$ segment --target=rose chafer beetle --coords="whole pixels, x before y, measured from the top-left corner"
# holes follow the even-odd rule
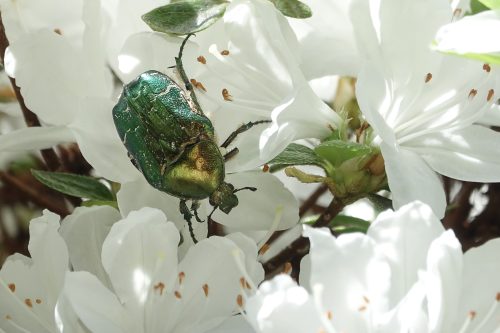
[[[210,120],[204,115],[182,66],[182,52],[189,34],[181,45],[179,56],[175,58],[177,70],[183,80],[190,95],[168,76],[157,71],[151,70],[140,74],[136,79],[124,86],[122,93],[117,104],[113,109],[113,118],[118,134],[126,147],[133,163],[143,174],[150,185],[159,190],[174,196],[180,198],[180,210],[188,224],[192,239],[196,242],[191,223],[193,213],[198,222],[202,222],[197,213],[198,200],[208,198],[211,205],[227,214],[238,205],[237,191],[244,189],[257,190],[251,186],[238,189],[224,181],[225,175],[224,162],[238,152],[236,148],[223,156],[217,145],[213,126]],[[220,147],[227,148],[237,135],[257,124],[269,122],[265,120],[244,124],[230,135]],[[192,214],[186,204],[186,200],[192,200]]]

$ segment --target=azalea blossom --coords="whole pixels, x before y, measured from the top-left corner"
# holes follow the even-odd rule
[[[251,293],[255,283],[263,278],[262,266],[256,261],[257,249],[253,241],[240,234],[233,234],[226,237],[214,237],[201,241],[189,250],[179,263],[177,248],[180,240],[179,233],[172,223],[166,221],[165,215],[160,210],[145,208],[138,211],[131,212],[128,217],[114,224],[102,245],[102,264],[111,284],[107,286],[95,276],[87,272],[72,272],[67,275],[64,292],[65,297],[80,319],[92,332],[204,332],[219,325],[237,311],[244,293]]]
[[[500,239],[495,239],[462,255],[461,247],[453,232],[444,230],[440,222],[427,205],[416,202],[404,206],[397,211],[382,213],[370,227],[366,235],[357,233],[333,237],[328,230],[307,228],[305,232],[311,242],[311,251],[308,259],[302,262],[299,285],[286,275],[280,275],[262,284],[257,293],[248,300],[245,308],[247,319],[258,332],[447,332],[497,332],[500,328],[498,307],[500,302],[500,265],[494,253],[500,249]]]

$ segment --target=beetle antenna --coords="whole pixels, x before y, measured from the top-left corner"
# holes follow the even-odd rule
[[[191,33],[186,36],[181,45],[178,56],[179,57],[175,57],[176,66],[175,66],[181,78],[184,83],[187,90],[189,91],[191,99],[195,105],[196,109],[197,109],[198,113],[203,114],[201,107],[197,99],[192,85],[185,71],[183,66],[182,59],[184,48],[187,42],[190,37],[196,35],[193,33]]]

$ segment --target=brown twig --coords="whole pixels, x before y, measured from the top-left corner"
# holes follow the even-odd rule
[[[309,252],[310,244],[308,239],[304,237],[300,237],[287,246],[284,250],[269,260],[263,265],[266,275],[271,275],[283,266],[286,262],[300,262],[300,259]],[[327,226],[334,217],[344,208],[344,204],[338,201],[334,198],[329,205],[312,226],[316,228]]]
[[[48,199],[44,194],[37,191],[35,187],[31,186],[23,181],[10,174],[6,172],[0,171],[0,180],[6,184],[6,185],[14,187],[27,196],[35,203],[40,206],[48,209],[59,215],[64,216],[70,214],[67,208],[53,201]]]
[[[29,110],[25,104],[24,100],[19,88],[16,84],[15,79],[9,77],[12,87],[14,91],[23,114],[23,116],[28,127],[33,127],[40,126],[39,120],[35,114]],[[40,151],[48,169],[52,171],[62,171],[61,164],[57,155],[53,149],[44,149]],[[2,65],[4,64],[3,58],[5,54],[5,51],[9,45],[9,42],[6,36],[5,30],[2,19],[0,14],[0,53]]]

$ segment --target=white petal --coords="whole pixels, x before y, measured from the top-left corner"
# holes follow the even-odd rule
[[[69,3],[63,0],[49,0],[42,2],[18,1],[14,2],[10,1],[1,1],[0,3],[2,14],[2,19],[8,39],[11,43],[41,29],[46,29],[50,30],[57,29],[61,32],[65,39],[76,45],[81,44],[81,39],[83,32],[83,25],[81,24],[82,8],[83,1],[79,0]]]
[[[136,179],[140,174],[128,158],[126,150],[117,133],[112,117],[113,102],[105,98],[86,98],[82,103],[82,111],[78,115],[71,127],[73,130],[82,153],[85,158],[96,170],[98,174],[110,180],[120,182],[124,182]]]
[[[362,332],[371,319],[371,315],[382,313],[388,310],[385,296],[390,288],[390,269],[388,264],[378,258],[373,241],[365,235],[356,233],[341,235],[336,240],[327,229],[306,228],[303,234],[310,238],[311,244],[310,258],[311,260],[310,287],[318,296],[321,300],[323,312],[331,311],[335,317],[334,324],[339,331]]]
[[[427,264],[427,272],[425,280],[427,293],[429,322],[430,332],[447,332],[452,325],[453,320],[457,313],[460,294],[459,293],[462,287],[462,275],[463,263],[461,246],[452,231],[447,231],[432,243],[428,253]]]
[[[257,188],[257,191],[242,190],[236,193],[239,203],[228,215],[218,210],[214,213],[213,218],[217,222],[231,227],[237,230],[268,230],[272,227],[276,214],[282,214],[278,225],[276,226],[278,230],[287,229],[297,224],[298,220],[298,202],[294,197],[274,175],[260,171],[231,174],[226,176],[226,182],[233,184],[236,189],[248,186]]]
[[[118,206],[122,216],[128,215],[131,211],[138,210],[144,207],[150,207],[159,209],[163,211],[170,221],[174,222],[179,230],[181,230],[185,223],[184,219],[179,210],[179,199],[158,190],[149,185],[142,175],[137,180],[130,182],[123,183],[117,195]]]
[[[394,307],[409,291],[418,280],[417,271],[424,269],[426,265],[427,251],[431,243],[445,231],[441,223],[428,206],[419,202],[415,202],[406,205],[394,212],[387,211],[379,215],[375,221],[371,224],[366,235],[373,239],[376,243],[376,250],[380,252],[389,262],[391,266],[391,287],[387,296],[390,308]]]
[[[127,315],[116,296],[103,286],[97,278],[87,272],[72,272],[67,275],[66,279],[64,292],[68,300],[83,324],[93,332],[98,333],[110,333],[141,332],[136,329],[140,326]]]
[[[373,65],[368,65],[360,72],[356,85],[356,94],[358,103],[363,114],[378,135],[383,139],[385,143],[392,146],[397,141],[393,130],[387,120],[391,101],[388,99],[390,98],[389,87],[383,75],[377,67]]]
[[[57,231],[59,224],[59,217],[55,214],[44,210],[44,215],[31,221],[30,226],[30,239],[29,248],[31,259],[16,253],[7,259],[0,272],[0,314],[3,320],[0,321],[0,327],[8,332],[17,331],[16,326],[31,332],[57,332],[54,319],[54,307],[64,284],[64,277],[68,269],[68,256],[66,246]]]
[[[442,219],[446,208],[446,200],[444,191],[440,180],[436,173],[431,169],[421,157],[414,153],[401,147],[397,151],[382,143],[381,148],[385,163],[385,167],[390,188],[393,195],[393,204],[396,209],[407,203],[418,200],[430,206],[437,217]]]
[[[178,323],[176,327],[181,332],[202,332],[217,325],[230,316],[237,308],[237,295],[254,292],[247,288],[246,284],[241,281],[242,276],[253,286],[257,285],[263,277],[262,268],[250,277],[241,269],[247,270],[246,260],[250,260],[251,264],[247,267],[252,270],[255,265],[261,265],[256,262],[257,249],[247,257],[230,239],[214,236],[203,240],[190,249],[179,265],[179,271],[186,273],[179,290],[182,295]],[[204,290],[204,285],[208,287]],[[252,281],[248,281],[249,277]]]
[[[55,127],[31,127],[19,129],[2,135],[0,137],[0,150],[11,152],[37,150],[49,148],[62,143],[74,142],[75,140],[74,135],[71,130],[64,126],[57,126]]]
[[[107,96],[110,91],[103,91],[99,82],[95,82],[97,77],[93,71],[89,69],[81,52],[73,47],[62,37],[53,32],[41,31],[10,45],[10,50],[16,62],[16,68],[15,73],[16,83],[20,88],[26,104],[28,108],[38,115],[41,120],[47,123],[55,125],[68,125],[79,111],[79,100],[84,96]],[[33,54],[38,55],[33,58]]]
[[[67,297],[66,293],[62,292],[59,298],[54,311],[55,320],[60,333],[86,333],[87,329],[82,326],[80,321],[69,300]]]
[[[431,168],[439,173],[458,180],[481,182],[496,182],[500,181],[500,134],[497,132],[485,127],[477,125],[473,125],[463,129],[449,132],[432,133],[421,139],[420,147],[416,147],[412,149],[422,155]]]
[[[114,291],[134,319],[141,326],[145,319],[142,310],[153,285],[162,282],[167,286],[171,286],[177,275],[176,269],[177,265],[177,246],[179,242],[179,232],[172,223],[166,221],[165,215],[160,210],[149,208],[144,208],[138,211],[133,211],[124,219],[114,224],[108,236],[104,242],[102,252],[102,263],[112,283]]]
[[[236,332],[241,333],[256,333],[246,320],[244,316],[240,315],[235,315],[224,321],[221,325],[215,328],[205,332],[206,333],[232,333]]]
[[[498,259],[498,254],[500,250],[500,239],[496,238],[480,246],[469,250],[464,254],[463,281],[460,292],[461,292],[460,304],[455,321],[456,323],[455,328],[459,327],[473,310],[476,314],[475,318],[471,322],[469,329],[473,331],[478,328],[479,324],[484,321],[487,313],[494,307],[498,307],[498,297],[500,289],[500,262]],[[495,315],[491,316],[481,328],[479,332],[483,333],[492,332],[499,328],[498,319],[498,311]]]
[[[44,282],[44,287],[48,295],[46,301],[50,304],[55,304],[60,290],[61,290],[64,282],[64,277],[68,268],[68,251],[64,241],[57,231],[59,227],[59,216],[49,211],[45,210],[44,215],[38,218],[34,219],[30,222],[30,239],[28,248],[34,263],[34,267],[38,274],[37,278]]]
[[[461,54],[474,53],[496,53],[500,52],[500,40],[495,32],[500,31],[500,10],[489,10],[470,16],[468,16],[457,21],[446,25],[440,28],[436,36],[436,49],[445,52],[452,52]]]
[[[361,61],[358,52],[354,36],[353,27],[348,15],[348,7],[352,1],[320,1],[306,0],[305,2],[311,9],[313,13],[312,17],[305,19],[288,19],[299,39],[302,63],[301,66],[307,78],[317,78],[329,74],[333,74],[353,76],[357,75]]]
[[[299,286],[287,275],[278,275],[271,280],[263,283],[259,288],[259,292],[248,300],[246,307],[247,319],[250,322],[257,332],[266,333],[284,333],[319,332],[323,326],[320,316],[322,315],[316,307],[312,298],[304,288]]]
[[[120,213],[114,208],[107,206],[94,206],[92,207],[77,207],[72,214],[65,218],[62,222],[60,232],[62,236],[65,240],[69,250],[70,260],[74,271],[85,270],[98,277],[101,282],[107,286],[110,286],[109,281],[101,262],[101,255],[102,245],[113,224],[121,218]]]

